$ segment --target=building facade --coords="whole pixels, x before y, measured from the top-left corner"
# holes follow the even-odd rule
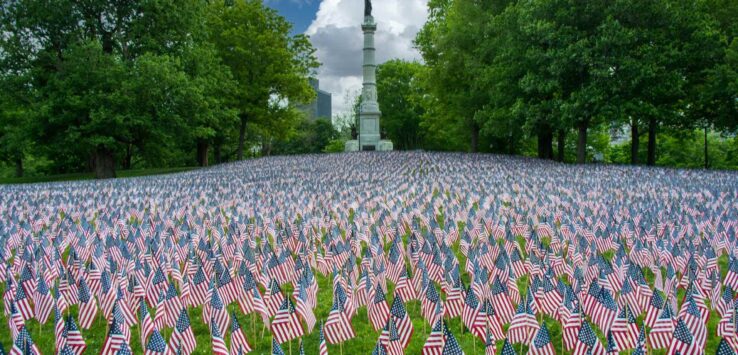
[[[319,118],[325,118],[330,121],[332,118],[332,94],[319,88],[319,79],[310,78],[309,81],[311,86],[315,91],[317,95],[314,101],[306,105],[302,105],[298,106],[306,115],[309,120],[313,121]]]

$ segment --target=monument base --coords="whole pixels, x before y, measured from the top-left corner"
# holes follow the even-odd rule
[[[380,140],[378,143],[377,150],[386,152],[389,151],[393,151],[393,145],[392,141],[388,140]]]
[[[344,151],[347,152],[370,151],[380,151],[384,152],[393,151],[393,145],[392,141],[388,140],[379,140],[376,145],[368,145],[363,148],[360,147],[358,140],[350,140],[346,142]]]
[[[359,150],[359,144],[358,140],[350,140],[345,142],[345,152],[358,152]]]

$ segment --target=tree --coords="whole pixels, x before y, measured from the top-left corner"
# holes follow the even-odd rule
[[[418,75],[422,67],[421,63],[398,60],[391,60],[379,66],[377,72],[378,103],[383,114],[382,119],[382,129],[386,134],[386,138],[392,140],[396,149],[401,150],[416,149],[422,147],[422,133],[420,127],[420,119],[424,113],[423,107],[417,103],[415,97],[421,94]]]
[[[291,25],[273,10],[265,7],[260,0],[247,0],[232,2],[219,0],[209,3],[207,18],[207,25],[210,35],[210,41],[215,47],[223,63],[229,67],[237,84],[236,99],[239,119],[237,157],[242,160],[248,127],[253,127],[255,132],[272,135],[279,132],[268,127],[283,129],[286,122],[293,127],[297,122],[296,115],[285,112],[283,108],[312,100],[315,94],[308,82],[308,77],[312,75],[319,64],[314,55],[314,50],[307,37],[301,35],[290,37]],[[268,149],[271,137],[265,137],[262,141]],[[269,122],[276,119],[280,122]]]
[[[90,166],[98,178],[114,177],[116,161],[122,161],[124,167],[130,167],[134,150],[138,150],[145,158],[154,161],[163,159],[170,152],[163,148],[171,145],[161,138],[185,131],[180,129],[190,121],[183,119],[186,105],[192,109],[192,103],[185,100],[197,92],[183,69],[181,57],[196,46],[196,41],[203,39],[203,3],[196,0],[171,1],[157,0],[139,2],[102,0],[72,1],[60,0],[50,7],[44,0],[20,0],[4,4],[3,30],[7,35],[2,43],[3,49],[18,48],[14,53],[23,53],[22,60],[28,67],[13,74],[19,77],[25,75],[25,84],[36,92],[38,136],[33,137],[46,143],[39,151],[53,157],[59,170],[83,170]],[[220,93],[207,90],[206,95]]]

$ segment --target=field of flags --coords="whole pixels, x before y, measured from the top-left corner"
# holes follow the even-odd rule
[[[610,166],[572,166],[543,161],[487,155],[397,152],[263,158],[171,175],[127,179],[0,186],[0,290],[3,308],[0,329],[0,354],[345,354],[735,354],[738,350],[738,244],[738,173]]]

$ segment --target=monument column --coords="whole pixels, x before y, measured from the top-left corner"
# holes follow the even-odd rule
[[[378,150],[378,144],[380,139],[379,120],[381,116],[377,100],[376,75],[376,62],[374,42],[374,35],[377,27],[372,16],[366,16],[362,28],[364,36],[363,61],[363,76],[362,103],[360,109],[360,113],[359,142],[362,150]]]
[[[359,150],[366,151],[389,151],[393,150],[393,145],[391,141],[385,140],[381,140],[380,133],[380,120],[381,114],[377,100],[376,73],[376,51],[374,41],[374,36],[377,26],[371,13],[372,9],[370,0],[365,0],[365,12],[364,21],[361,27],[364,35],[363,54],[363,75],[362,102],[359,113],[358,141],[347,141],[345,151],[355,151]]]

